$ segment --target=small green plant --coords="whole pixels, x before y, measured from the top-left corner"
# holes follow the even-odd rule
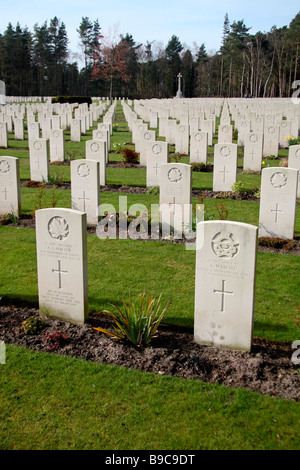
[[[139,162],[139,158],[138,153],[131,149],[127,147],[123,149],[122,148],[121,154],[123,158],[126,163],[136,164]]]
[[[47,323],[41,319],[37,317],[30,317],[28,318],[22,322],[21,329],[26,335],[34,335],[38,333],[44,329],[47,325]]]
[[[146,190],[146,194],[157,195],[159,195],[160,189],[158,186],[153,186],[155,187],[151,187]]]
[[[122,149],[123,151],[123,147],[122,143],[120,143],[114,142],[116,143],[112,143],[111,148],[112,153],[117,153],[115,154],[121,153]]]
[[[0,224],[2,225],[6,225],[12,223],[15,225],[18,223],[18,219],[14,213],[5,213],[1,218]]]
[[[62,180],[60,176],[56,171],[53,175],[49,175],[48,178],[48,183],[53,185],[58,186],[62,185]]]
[[[198,162],[200,163],[193,163],[192,166],[192,171],[199,172],[211,172],[213,168],[212,164],[208,163],[207,164],[203,162]]]
[[[113,131],[116,131],[117,133],[118,129],[118,125],[119,127],[118,123],[113,123],[113,124],[112,128],[113,126]]]
[[[300,144],[299,143],[299,139],[294,137],[295,136],[289,135],[288,137],[284,137],[284,138],[287,142],[289,146],[296,145]]]
[[[32,214],[31,214],[34,219],[35,215],[35,211],[38,210],[45,208],[47,203],[46,201],[46,197],[45,184],[40,184],[37,191],[33,208]]]
[[[236,181],[232,186],[231,188],[235,193],[240,195],[242,193],[245,191],[245,187],[243,182],[241,181]]]
[[[157,298],[145,293],[139,294],[137,304],[130,294],[129,303],[122,299],[123,307],[123,311],[116,306],[112,305],[116,310],[116,313],[106,310],[104,310],[98,313],[106,314],[113,318],[115,324],[113,333],[103,328],[93,328],[96,330],[111,336],[119,340],[132,342],[137,347],[143,347],[148,345],[156,332],[171,302],[170,300],[167,304],[166,307],[161,310],[161,295]]]
[[[217,213],[218,211],[219,220],[228,220],[228,210],[225,203],[223,202],[220,203],[216,203]]]
[[[231,190],[232,189],[234,193],[241,197],[241,199],[246,200],[250,198],[256,197],[255,195],[257,194],[258,190],[259,189],[255,187],[253,188],[245,188],[245,186],[242,181],[236,181],[232,186]]]

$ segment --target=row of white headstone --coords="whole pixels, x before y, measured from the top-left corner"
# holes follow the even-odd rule
[[[197,343],[215,345],[244,350],[250,350],[252,344],[255,289],[257,233],[257,227],[237,222],[215,221],[211,222],[200,222],[197,227],[194,327],[194,338]],[[36,211],[36,234],[39,308],[40,314],[80,324],[85,323],[88,317],[88,278],[87,229],[86,214],[72,209],[44,209]]]
[[[265,237],[280,237],[290,239],[294,237],[298,180],[298,170],[291,168],[282,168],[270,167],[262,170],[261,190],[259,224],[259,235]],[[183,232],[184,227],[192,227],[192,170],[190,165],[177,163],[165,163],[160,165],[160,203],[161,211],[160,220],[162,224],[166,224],[176,229],[179,233]],[[87,221],[89,225],[97,225],[99,221],[101,212],[100,195],[100,177],[101,173],[100,162],[91,158],[78,159],[71,162],[71,194],[72,208],[79,210],[87,214]],[[19,160],[13,157],[3,156],[0,160],[0,215],[11,213],[18,217],[21,210]],[[102,166],[105,167],[104,157]]]

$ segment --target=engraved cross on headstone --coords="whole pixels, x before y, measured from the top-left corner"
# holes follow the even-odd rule
[[[83,196],[82,198],[78,198],[79,200],[83,200],[83,212],[87,211],[86,210],[86,206],[85,201],[91,200],[88,198],[86,198],[85,193],[85,191],[83,191]]]
[[[61,260],[58,260],[58,269],[56,270],[57,269],[52,269],[52,272],[57,273],[58,273],[59,277],[59,289],[63,288],[62,287],[61,280],[61,274],[68,274],[68,271],[63,271],[61,268]]]
[[[172,210],[174,214],[175,210],[175,207],[176,203],[175,196],[173,196],[173,201],[169,203],[169,206],[172,206],[173,204],[173,209]]]
[[[278,221],[278,213],[280,212],[284,212],[281,210],[279,210],[279,205],[277,202],[276,207],[276,208],[272,210],[271,211],[271,212],[275,212],[276,213],[275,216],[275,223],[279,222]]]
[[[40,157],[38,156],[35,160],[37,164],[37,168],[39,171],[40,167]]]
[[[3,189],[5,190],[1,192],[4,193],[4,199],[7,200],[7,196],[8,192],[6,188]]]
[[[225,312],[225,295],[234,295],[234,293],[229,291],[225,291],[225,280],[222,280],[222,290],[218,290],[214,289],[213,292],[219,294],[221,294],[221,312]]]
[[[224,169],[221,171],[219,172],[222,173],[223,173],[223,182],[225,182],[225,178],[226,178],[225,174],[230,172],[228,171],[226,171],[226,167],[224,165]]]
[[[155,169],[156,173],[157,176],[158,172],[159,167],[157,161],[155,165],[153,168]]]

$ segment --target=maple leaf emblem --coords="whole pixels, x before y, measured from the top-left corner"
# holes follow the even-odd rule
[[[9,163],[5,160],[1,160],[0,163],[0,172],[3,173],[8,173],[10,169],[10,167]]]
[[[61,241],[65,239],[69,234],[69,226],[66,220],[61,217],[54,217],[49,221],[48,226],[48,231],[51,237],[53,238]]]
[[[84,163],[85,164],[80,164],[77,169],[77,172],[80,177],[87,177],[90,173],[90,169],[88,165]]]

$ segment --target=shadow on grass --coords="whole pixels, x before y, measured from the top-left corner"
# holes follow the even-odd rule
[[[6,295],[8,296],[3,296],[0,301],[0,305],[7,305],[5,306],[13,305],[17,307],[21,307],[38,308],[38,297],[37,295],[33,295],[19,296],[16,297],[12,295]]]

